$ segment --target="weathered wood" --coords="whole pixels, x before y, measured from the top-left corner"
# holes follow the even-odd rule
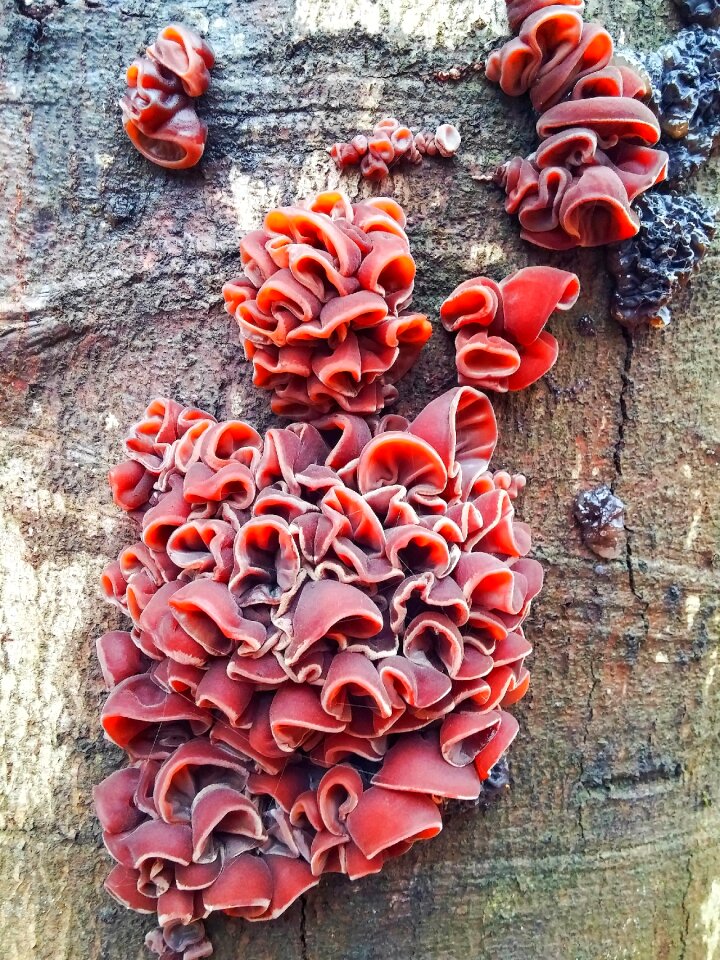
[[[432,162],[393,177],[387,187],[407,208],[419,273],[415,305],[432,313],[455,283],[476,271],[498,276],[515,267],[549,258],[520,243],[497,194],[478,175],[534,140],[527,104],[505,100],[477,74],[455,85],[433,81],[433,71],[481,59],[505,27],[500,3],[442,0],[252,0],[36,2],[6,0],[0,20],[2,195],[2,337],[0,623],[3,774],[0,941],[8,960],[125,960],[141,956],[146,921],[117,908],[100,888],[109,864],[91,811],[90,788],[121,759],[98,733],[102,686],[92,652],[95,635],[119,622],[98,598],[99,569],[131,535],[111,503],[104,472],[119,457],[122,431],[157,391],[267,425],[267,399],[254,391],[218,291],[237,266],[237,240],[271,205],[340,181],[323,148],[389,112],[415,125],[448,119],[459,123],[465,142],[455,163]],[[275,924],[214,923],[218,958],[507,960],[711,960],[720,956],[720,796],[718,619],[719,303],[717,247],[666,332],[629,339],[607,317],[608,284],[599,252],[552,258],[580,272],[584,295],[576,310],[550,324],[561,342],[561,359],[549,378],[519,396],[495,400],[502,432],[497,464],[524,470],[530,478],[522,509],[534,530],[548,581],[529,632],[536,646],[531,693],[518,709],[523,732],[512,751],[513,792],[488,813],[453,815],[441,836],[362,883],[331,877]],[[177,175],[150,166],[124,140],[116,107],[123,68],[163,24],[182,16],[211,38],[220,61],[201,109],[210,126],[210,146],[200,169]],[[621,560],[601,563],[582,546],[571,519],[571,500],[578,488],[608,481],[627,504],[628,543]],[[590,11],[637,46],[653,47],[677,28],[669,2],[599,1]],[[402,385],[401,411],[412,412],[454,380],[451,340],[439,329],[419,366]],[[589,312],[597,336],[581,337],[574,321]],[[703,175],[702,191],[716,195],[717,167]],[[349,177],[351,194],[372,191]]]

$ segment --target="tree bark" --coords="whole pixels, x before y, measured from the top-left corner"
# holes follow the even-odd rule
[[[456,161],[431,161],[392,176],[385,188],[407,209],[419,277],[414,305],[436,319],[439,303],[458,281],[480,272],[498,278],[523,264],[549,262],[580,272],[583,294],[576,309],[550,322],[561,343],[559,363],[547,378],[518,396],[493,398],[502,434],[495,465],[524,471],[530,480],[521,506],[548,577],[528,631],[534,646],[531,692],[516,710],[523,732],[511,751],[512,791],[486,813],[455,813],[438,839],[417,847],[378,876],[353,884],[331,876],[275,923],[211,922],[218,960],[414,959],[419,960],[621,960],[710,960],[720,957],[720,795],[718,619],[719,310],[717,247],[677,307],[669,330],[631,337],[610,320],[602,251],[554,257],[521,243],[498,194],[481,176],[499,161],[533,147],[533,122],[527,102],[508,100],[476,73],[452,85],[434,80],[433,71],[480,60],[507,29],[500,0],[195,0],[180,7],[152,0],[6,1],[0,20],[2,215],[0,523],[1,750],[5,787],[0,828],[0,942],[8,960],[126,960],[144,955],[142,939],[151,922],[117,907],[101,887],[109,866],[91,806],[91,787],[120,763],[121,755],[99,732],[103,692],[93,639],[121,622],[99,598],[98,573],[132,535],[110,498],[105,471],[120,458],[123,430],[158,392],[263,426],[271,422],[267,397],[252,387],[233,323],[222,310],[220,287],[237,270],[239,235],[259,225],[266,208],[341,181],[324,150],[390,113],[415,126],[453,120],[465,138]],[[124,68],[164,24],[181,16],[210,38],[218,58],[210,92],[199,107],[210,128],[209,147],[200,167],[185,173],[166,172],[143,161],[123,135],[117,105]],[[607,481],[627,505],[627,535],[621,559],[601,562],[582,545],[571,517],[575,492]],[[678,28],[669,0],[597,0],[590,13],[638,48],[654,48]],[[455,380],[452,342],[440,324],[418,367],[401,383],[400,412],[413,413]],[[341,180],[352,195],[378,192],[352,175]],[[697,185],[708,196],[718,187],[714,165]],[[576,320],[590,314],[596,335],[581,336]]]

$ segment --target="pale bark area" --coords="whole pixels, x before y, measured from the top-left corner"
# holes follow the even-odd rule
[[[431,162],[393,177],[386,188],[407,207],[419,275],[415,306],[434,315],[445,293],[473,272],[499,277],[513,268],[550,259],[520,242],[497,193],[477,176],[534,141],[528,104],[508,101],[478,75],[452,86],[432,80],[433,70],[478,60],[507,28],[498,0],[302,0],[168,3],[127,0],[37,4],[29,17],[23,0],[6,0],[0,13],[2,372],[0,611],[3,799],[0,826],[0,940],[6,960],[130,960],[140,956],[148,920],[119,909],[100,887],[109,865],[91,809],[90,788],[121,759],[98,731],[103,689],[93,650],[94,637],[120,621],[99,599],[98,573],[132,533],[111,503],[104,474],[121,455],[122,432],[157,392],[266,426],[268,400],[252,388],[232,324],[221,308],[220,285],[236,268],[238,235],[257,225],[268,206],[340,181],[323,149],[391,112],[414,126],[452,119],[465,138],[455,163]],[[517,709],[523,731],[511,752],[512,792],[488,813],[452,816],[442,835],[365,882],[328,878],[275,924],[213,923],[218,958],[481,960],[710,960],[720,957],[718,527],[720,287],[715,249],[666,331],[629,339],[608,317],[608,283],[600,253],[552,259],[582,275],[583,297],[572,313],[552,320],[562,353],[552,375],[520,396],[496,399],[502,439],[496,462],[529,475],[521,511],[533,528],[548,580],[528,633],[536,646],[531,693]],[[148,165],[125,141],[116,108],[123,68],[167,21],[183,18],[210,37],[220,61],[201,109],[210,126],[210,145],[200,169],[171,174]],[[627,505],[628,544],[621,560],[601,563],[580,544],[570,507],[577,489],[609,481]],[[589,9],[626,42],[653,48],[677,28],[669,0],[602,2]],[[439,328],[417,369],[401,385],[400,410],[412,413],[454,380],[451,341]],[[597,336],[581,337],[574,321],[586,312],[594,318]],[[700,183],[708,197],[717,191],[715,166]],[[372,192],[352,176],[345,181],[351,194]]]

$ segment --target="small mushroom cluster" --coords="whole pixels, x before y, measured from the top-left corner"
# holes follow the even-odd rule
[[[558,355],[558,341],[544,327],[554,310],[568,310],[576,303],[580,289],[578,277],[572,273],[548,266],[524,267],[498,283],[486,277],[471,278],[461,283],[442,304],[440,314],[443,325],[450,332],[456,333],[456,364],[460,384],[497,392],[518,391],[534,383],[554,365]]]
[[[325,191],[297,206],[274,208],[265,217],[263,229],[249,232],[239,244],[243,272],[223,286],[226,310],[238,323],[246,356],[254,365],[254,385],[272,391],[273,412],[301,420],[339,408],[354,414],[374,414],[398,396],[394,385],[412,366],[433,331],[428,318],[409,309],[416,270],[405,229],[406,217],[400,205],[389,197],[374,197],[354,204],[339,191]]]
[[[337,142],[328,151],[341,170],[359,164],[362,176],[371,180],[380,180],[387,176],[390,169],[403,160],[416,165],[421,163],[424,155],[451,158],[457,151],[461,142],[460,134],[456,127],[448,123],[441,124],[434,131],[422,130],[416,133],[391,116],[377,123],[369,136],[358,134],[348,142]]]
[[[206,92],[210,82],[209,70],[214,64],[214,55],[209,45],[193,30],[183,25],[169,25],[161,30],[155,42],[148,47],[145,55],[132,63],[126,73],[128,89],[119,102],[127,135],[140,153],[153,163],[167,168],[180,169],[191,167],[198,163],[203,154],[207,137],[207,127],[195,111],[192,100]]]

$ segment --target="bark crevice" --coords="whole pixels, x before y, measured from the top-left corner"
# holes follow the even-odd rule
[[[580,789],[578,799],[578,828],[582,842],[586,841],[586,829],[584,819],[584,809],[589,793],[586,784],[586,756],[590,734],[590,727],[593,722],[595,713],[594,698],[601,679],[596,670],[596,659],[591,655],[589,661],[589,671],[591,682],[588,692],[585,711],[586,715],[580,751],[580,768],[578,785]]]
[[[300,897],[300,915],[299,922],[300,950],[301,960],[309,960],[307,940],[307,903],[306,894]]]
[[[689,904],[689,896],[693,880],[693,874],[691,866],[694,852],[690,851],[687,857],[686,863],[687,883],[682,900],[683,925],[680,932],[681,952],[679,960],[685,960],[688,947],[690,933],[691,915]]]
[[[617,481],[623,474],[623,465],[622,460],[626,443],[626,431],[630,421],[629,404],[634,386],[632,374],[632,368],[635,345],[632,332],[626,328],[620,327],[625,346],[621,376],[622,383],[619,396],[619,411],[617,437],[613,453],[613,460],[616,476],[611,486],[614,493],[614,487]]]
[[[635,352],[635,340],[631,330],[621,327],[625,348],[621,372],[622,383],[618,400],[618,419],[617,436],[613,452],[613,460],[615,476],[610,486],[614,494],[618,483],[623,477],[623,461],[627,440],[629,427],[633,419],[630,413],[630,405],[634,395],[633,363]],[[634,556],[634,531],[626,522],[625,527],[625,543],[624,562],[626,567],[630,592],[639,605],[639,616],[641,624],[643,640],[647,640],[649,633],[648,603],[638,588]]]

